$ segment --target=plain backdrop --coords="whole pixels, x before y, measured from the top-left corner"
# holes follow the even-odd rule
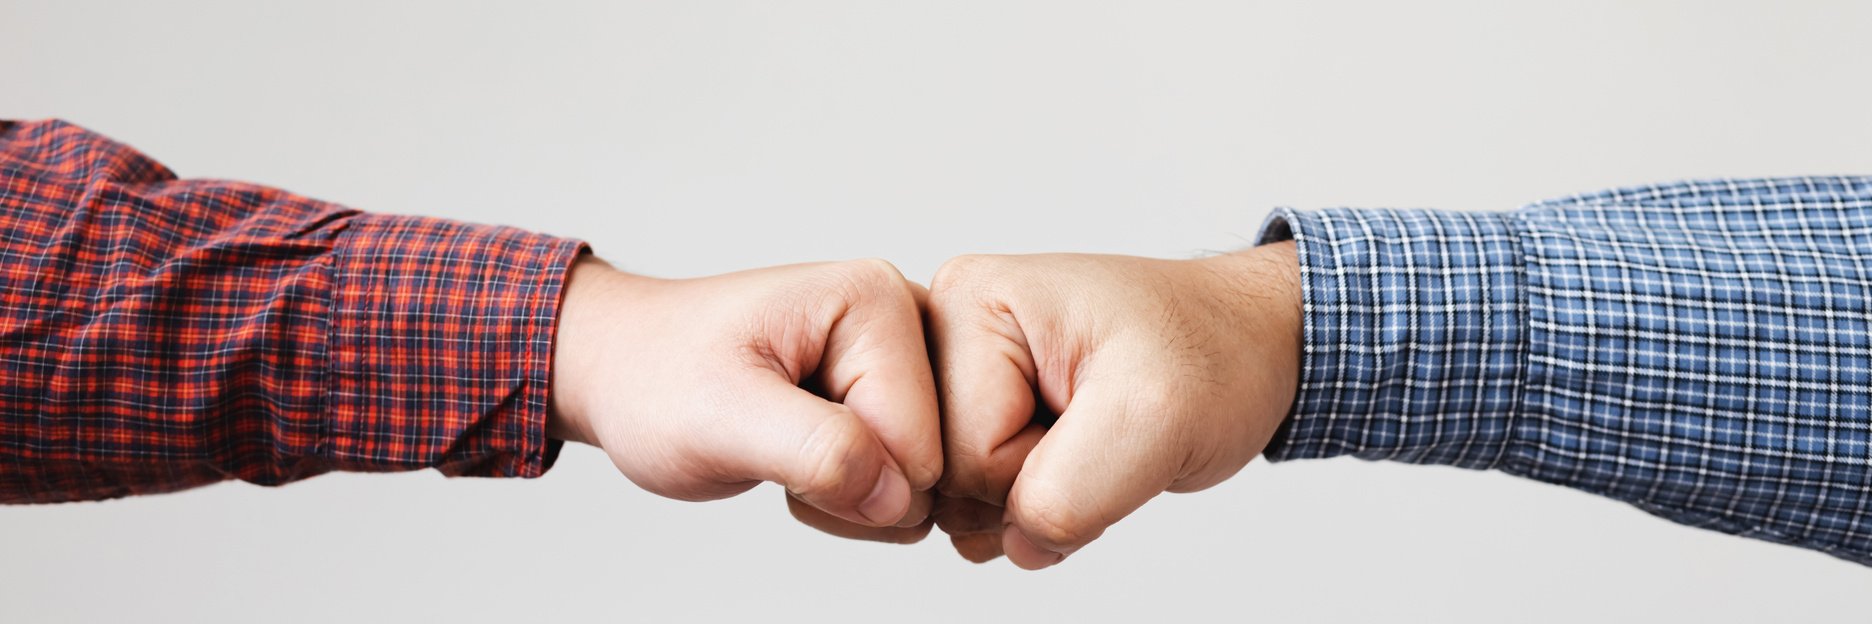
[[[304,2],[0,2],[0,118],[64,117],[145,150],[184,176],[251,180],[371,210],[501,223],[583,238],[627,270],[684,277],[807,260],[883,256],[920,282],[955,254],[1078,251],[1185,257],[1245,245],[1272,206],[1416,206],[1499,211],[1545,197],[1677,178],[1872,172],[1872,5],[1862,2],[1307,2]],[[667,501],[637,490],[591,448],[573,448],[540,480],[447,480],[435,474],[331,475],[273,490],[239,483],[135,500],[0,509],[0,621],[513,621],[517,620],[1042,621],[1865,621],[1872,571],[1819,554],[1677,526],[1607,499],[1491,473],[1342,459],[1253,466],[1212,491],[1160,497],[1059,568],[1039,573],[963,562],[940,536],[910,547],[840,541],[793,523],[773,485],[721,503]]]

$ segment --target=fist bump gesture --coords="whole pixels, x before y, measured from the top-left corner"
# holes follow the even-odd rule
[[[554,360],[551,437],[600,446],[628,478],[654,493],[685,500],[722,499],[769,480],[785,486],[792,515],[812,527],[843,537],[901,543],[916,542],[938,525],[964,557],[980,562],[1004,555],[1025,569],[1057,564],[1158,493],[1199,491],[1227,479],[1262,451],[1289,410],[1297,384],[1301,330],[1299,278],[1293,245],[1289,241],[1192,261],[1092,255],[965,256],[944,264],[926,291],[880,260],[788,266],[689,280],[662,280],[626,274],[593,259],[581,261],[568,281]]]
[[[983,562],[1003,553],[1022,568],[1037,569],[1057,563],[1159,493],[1199,491],[1229,478],[1262,451],[1287,413],[1296,391],[1300,348],[1300,299],[1297,262],[1290,242],[1205,259],[1177,261],[1098,255],[981,256],[952,259],[933,279],[928,315],[942,400],[946,471],[938,489],[947,496],[936,519],[965,557]]]
[[[550,436],[602,447],[623,474],[652,493],[688,501],[731,497],[767,480],[784,486],[801,518],[816,526],[836,519],[867,527],[909,526],[909,535],[926,534],[931,488],[940,476],[942,462],[936,396],[920,321],[922,290],[881,260],[777,267],[698,279],[666,280],[624,274],[593,258],[576,265],[566,286],[555,349]]]
[[[1812,276],[1854,293],[1872,289],[1872,264],[1841,255],[1872,207],[1872,176],[1701,180],[1626,188],[1536,203],[1513,213],[1333,209],[1269,220],[1268,238],[1295,237],[1299,218],[1320,238],[1307,255],[1318,298],[1304,316],[1298,249],[1289,241],[1189,261],[1077,254],[959,257],[941,266],[926,290],[878,259],[784,266],[688,280],[629,275],[585,254],[579,241],[448,220],[376,215],[241,182],[180,180],[136,150],[60,121],[0,124],[0,298],[9,302],[0,395],[19,398],[0,407],[0,503],[64,502],[173,491],[236,478],[270,486],[336,470],[388,472],[433,468],[454,476],[536,476],[548,466],[551,439],[597,445],[629,479],[655,494],[691,501],[735,496],[766,480],[783,486],[791,515],[821,532],[867,540],[910,544],[940,528],[963,557],[1040,569],[1067,559],[1159,493],[1200,491],[1234,475],[1291,422],[1276,458],[1350,456],[1492,469],[1628,501],[1677,522],[1807,547],[1872,565],[1866,385],[1838,382],[1872,366],[1872,340],[1831,322],[1872,317],[1866,297],[1811,297]],[[1805,268],[1797,275],[1752,269],[1764,249]],[[1739,462],[1760,469],[1704,479],[1708,466]],[[1333,382],[1300,387],[1303,334],[1312,374]],[[1651,217],[1692,208],[1717,224]],[[1810,365],[1788,351],[1826,354],[1831,365]],[[1803,393],[1757,393],[1764,379]]]

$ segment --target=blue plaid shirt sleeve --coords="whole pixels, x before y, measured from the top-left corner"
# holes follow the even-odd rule
[[[1540,202],[1507,214],[1384,209],[1277,210],[1263,229],[1261,241],[1295,239],[1303,275],[1305,334],[1301,386],[1292,415],[1267,455],[1274,460],[1344,456],[1497,470],[1622,500],[1675,522],[1817,550],[1872,566],[1872,222],[1872,176],[1698,181],[1621,189]]]

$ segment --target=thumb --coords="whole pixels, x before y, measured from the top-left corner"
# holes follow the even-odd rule
[[[796,498],[839,518],[870,526],[893,526],[908,512],[912,494],[907,478],[869,426],[846,406],[826,400],[777,379],[763,379],[748,389],[746,406],[766,413],[746,415],[715,449],[717,464],[737,478],[766,480],[781,484]]]
[[[1180,463],[1176,451],[1157,426],[1164,413],[1143,401],[1124,399],[1099,392],[1110,387],[1090,384],[1076,392],[1066,410],[1027,457],[1008,497],[1003,547],[1010,560],[1024,569],[1038,569],[1053,565],[1100,536],[1109,527],[1170,486]]]

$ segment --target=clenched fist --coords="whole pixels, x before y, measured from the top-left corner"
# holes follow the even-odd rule
[[[567,285],[554,356],[551,437],[601,446],[624,475],[651,492],[687,501],[733,496],[765,480],[785,485],[796,515],[816,526],[838,520],[889,532],[891,541],[913,541],[928,531],[929,490],[941,474],[942,461],[936,401],[918,305],[923,291],[882,260],[778,267],[697,279],[665,280],[626,274],[590,258],[579,261]]]
[[[1301,286],[1292,242],[1203,259],[1179,261],[1096,255],[974,256],[951,259],[932,281],[928,314],[942,404],[947,470],[936,520],[964,556],[981,562],[1004,553],[1018,566],[1034,569],[1056,564],[1159,493],[1199,491],[1232,476],[1262,451],[1290,409],[1296,390],[1301,343]]]

